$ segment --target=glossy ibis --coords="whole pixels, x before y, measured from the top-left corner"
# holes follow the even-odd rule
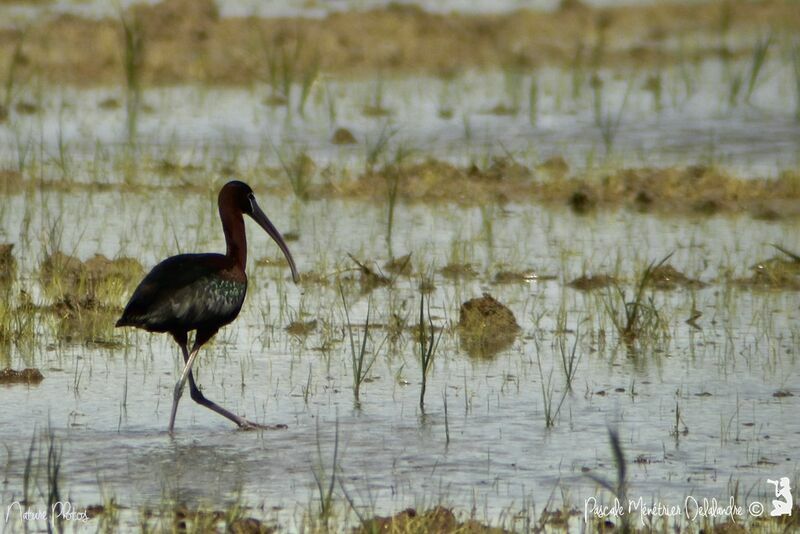
[[[231,181],[221,189],[218,199],[218,206],[226,243],[226,254],[183,254],[171,257],[156,265],[137,287],[116,326],[133,326],[152,332],[169,332],[182,350],[185,366],[175,387],[168,432],[172,433],[178,404],[188,377],[191,398],[198,403],[220,414],[246,429],[262,426],[235,415],[205,397],[197,387],[192,374],[192,366],[201,346],[214,336],[221,327],[230,323],[237,317],[244,301],[247,287],[247,277],[245,271],[247,248],[243,213],[253,218],[279,246],[288,261],[294,282],[298,282],[298,274],[293,258],[282,236],[259,207],[251,188],[241,181]],[[187,348],[188,332],[196,331],[191,352]]]

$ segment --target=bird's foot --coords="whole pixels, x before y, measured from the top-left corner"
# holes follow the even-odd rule
[[[264,425],[260,424],[248,420],[242,419],[239,423],[239,429],[244,431],[255,430],[281,430],[289,428],[286,424]]]

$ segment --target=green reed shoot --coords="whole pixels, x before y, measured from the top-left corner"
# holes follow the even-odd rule
[[[751,60],[747,89],[745,95],[745,102],[749,103],[751,97],[756,88],[758,80],[767,56],[768,51],[773,39],[771,34],[755,42],[753,53]]]
[[[616,467],[616,483],[610,481],[606,479],[592,474],[587,475],[593,480],[605,489],[612,493],[627,510],[627,497],[628,491],[627,468],[627,462],[624,455],[618,433],[615,429],[608,429],[613,459]],[[632,531],[630,521],[630,517],[628,513],[620,515],[621,524],[620,532],[626,533]]]
[[[0,113],[7,113],[11,106],[17,77],[16,76],[18,67],[23,64],[24,58],[22,49],[27,29],[20,31],[17,41],[15,43],[13,51],[6,75],[5,84],[5,92],[1,106]],[[3,118],[0,114],[0,123]]]
[[[655,270],[665,264],[673,254],[671,253],[659,261],[654,261],[649,264],[638,278],[633,296],[633,300],[629,301],[624,289],[617,282],[607,293],[603,301],[606,310],[620,338],[629,348],[633,348],[633,343],[638,340],[657,339],[664,325],[652,298],[645,299],[645,292]]]
[[[554,404],[555,387],[552,382],[553,369],[551,369],[549,374],[545,377],[542,366],[538,340],[534,340],[537,354],[537,365],[539,373],[542,393],[543,405],[545,420],[545,428],[551,428],[554,426],[567,395],[570,389],[565,388],[557,405]]]
[[[566,390],[572,391],[572,383],[576,373],[578,364],[582,356],[576,352],[580,336],[579,326],[576,327],[574,344],[569,349],[566,340],[566,320],[567,318],[566,309],[562,307],[559,311],[556,340],[562,368],[564,373]]]
[[[141,104],[141,95],[142,91],[141,80],[142,69],[144,62],[144,44],[143,33],[140,20],[134,15],[130,18],[120,11],[120,20],[123,31],[123,39],[124,57],[123,62],[126,84],[126,121],[128,142],[131,143],[135,140],[138,116]]]
[[[430,312],[430,306],[428,302],[427,326],[425,320],[425,306],[424,293],[420,292],[420,299],[419,329],[418,336],[420,360],[422,383],[421,381],[420,398],[419,404],[421,413],[425,413],[424,406],[424,399],[426,390],[428,374],[433,364],[434,356],[442,334],[441,330],[438,335],[435,334],[433,322]]]
[[[349,311],[342,286],[340,285],[339,290],[345,314],[346,319],[351,351],[351,367],[353,375],[353,384],[355,400],[357,404],[360,402],[360,388],[367,376],[377,356],[377,351],[368,362],[366,361],[367,345],[367,341],[369,334],[371,303],[371,298],[368,302],[368,305],[364,332],[359,349],[357,351],[355,340],[353,333],[353,327],[349,315]]]
[[[337,478],[337,472],[339,468],[338,461],[339,439],[339,422],[337,417],[335,424],[335,429],[334,448],[330,475],[326,476],[322,458],[322,454],[319,433],[319,418],[317,418],[317,445],[318,467],[312,472],[318,489],[320,506],[319,513],[319,517],[326,521],[330,516],[333,510],[333,492]]]
[[[304,116],[305,110],[305,106],[313,88],[319,78],[320,66],[319,54],[315,54],[306,67],[300,72],[300,94],[299,101],[297,105],[297,110],[300,116]]]
[[[795,85],[795,119],[800,122],[800,41],[792,46],[792,60]]]
[[[529,104],[529,121],[531,126],[535,127],[538,121],[540,92],[539,87],[539,83],[535,75],[531,77],[528,96]]]
[[[410,150],[401,145],[396,148],[393,164],[387,168],[383,174],[387,184],[387,202],[388,206],[387,221],[387,231],[386,240],[390,256],[392,256],[392,235],[395,207],[399,191],[399,187],[403,172],[402,170],[404,162],[411,153]]]
[[[615,114],[604,106],[603,88],[605,83],[596,73],[592,76],[591,83],[593,95],[594,123],[600,132],[604,147],[606,156],[611,154],[615,140],[620,128],[623,116],[631,90],[632,84],[629,79],[622,101]]]
[[[389,143],[392,138],[397,133],[395,129],[390,127],[387,121],[382,127],[377,137],[372,140],[369,136],[365,140],[365,147],[366,155],[365,159],[366,171],[371,173],[378,162],[389,146]]]
[[[300,151],[293,154],[283,154],[276,148],[275,150],[282,168],[295,196],[302,201],[308,200],[309,196],[310,185],[314,178],[316,166],[312,158],[304,151]]]
[[[58,509],[57,503],[62,502],[59,486],[62,455],[62,446],[56,442],[55,434],[50,429],[48,432],[48,448],[47,453],[46,468],[48,488],[48,510]],[[57,532],[63,532],[63,523],[64,519],[61,514],[55,514],[56,528]]]

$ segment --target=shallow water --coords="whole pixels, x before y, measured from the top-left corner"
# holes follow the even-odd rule
[[[557,9],[560,3],[558,0],[438,0],[434,1],[408,0],[330,0],[317,1],[297,0],[274,0],[266,3],[256,0],[226,0],[222,2],[217,2],[220,15],[224,17],[245,17],[249,16],[268,17],[304,17],[321,18],[337,12],[383,8],[392,3],[402,5],[420,6],[427,11],[441,13],[459,12],[466,13],[501,13],[519,9],[529,9],[551,11]],[[18,22],[50,15],[55,16],[66,13],[87,17],[118,17],[119,6],[127,7],[136,3],[157,3],[156,0],[121,0],[113,4],[99,0],[56,0],[32,5],[0,5],[0,15],[3,20]],[[596,7],[654,3],[655,0],[584,0],[584,4]]]
[[[663,71],[661,97],[643,87],[651,73],[598,73],[604,87],[597,93],[590,89],[587,72],[582,81],[575,82],[576,73],[555,69],[526,72],[469,73],[448,81],[432,78],[381,79],[358,81],[318,79],[301,115],[299,88],[295,87],[289,106],[271,107],[264,103],[271,89],[261,86],[248,89],[214,89],[185,86],[144,91],[145,110],[137,116],[137,138],[140,154],[177,165],[208,166],[209,161],[218,161],[237,169],[264,163],[275,166],[302,151],[312,156],[319,171],[328,166],[360,172],[368,152],[383,136],[389,141],[378,162],[390,158],[400,148],[418,158],[433,157],[464,165],[476,162],[481,166],[494,155],[509,156],[530,167],[556,155],[563,156],[574,171],[611,163],[618,166],[718,165],[742,176],[772,176],[800,165],[800,124],[795,117],[794,77],[790,63],[777,60],[777,51],[748,102],[741,96],[731,105],[729,87],[733,76],[748,72],[748,61],[726,63],[715,60]],[[62,89],[19,98],[37,104],[39,112],[30,116],[13,113],[7,124],[0,124],[0,162],[14,169],[23,160],[44,162],[47,176],[69,174],[72,180],[95,180],[98,172],[109,180],[122,176],[113,167],[127,139],[124,93],[113,89],[76,90]],[[337,127],[348,127],[358,143],[339,147],[330,142]],[[363,109],[379,100],[389,113],[386,117],[366,117]],[[491,112],[497,105],[518,110],[510,115]],[[99,106],[110,98],[119,108],[106,110]],[[536,101],[530,99],[531,85],[538,87]],[[94,172],[88,176],[81,172],[86,167]],[[44,152],[30,149],[42,145]]]
[[[442,502],[486,520],[511,525],[510,515],[566,505],[582,511],[587,497],[611,498],[589,475],[615,480],[607,428],[617,428],[629,465],[630,497],[682,505],[687,495],[727,500],[738,482],[740,497],[768,502],[767,478],[797,477],[798,399],[798,306],[795,292],[758,292],[730,287],[723,279],[726,269],[745,277],[751,264],[774,254],[768,243],[777,242],[792,250],[800,249],[796,221],[766,222],[743,217],[661,218],[621,211],[581,217],[566,211],[512,204],[489,211],[451,206],[398,205],[392,247],[395,255],[412,252],[415,271],[432,272],[450,261],[472,262],[480,274],[477,279],[454,282],[436,274],[430,305],[437,326],[457,324],[459,303],[488,291],[512,309],[523,331],[511,347],[492,358],[469,358],[450,327],[443,333],[429,381],[425,416],[418,410],[420,370],[412,332],[381,346],[357,407],[353,399],[349,346],[344,337],[344,316],[337,287],[289,284],[286,269],[253,265],[256,259],[278,257],[278,249],[250,224],[250,292],[239,320],[222,330],[201,354],[196,367],[198,381],[211,399],[258,422],[288,424],[288,430],[239,433],[225,420],[183,398],[174,439],[165,434],[173,384],[180,370],[177,348],[167,337],[130,330],[112,331],[118,346],[59,342],[50,320],[42,319],[33,350],[11,346],[7,359],[13,367],[38,366],[47,377],[39,386],[2,386],[0,440],[7,450],[0,503],[19,501],[30,439],[46,429],[63,446],[61,493],[80,508],[113,498],[123,506],[122,523],[137,525],[140,506],[158,507],[164,498],[219,509],[241,497],[254,514],[295,531],[318,504],[314,472],[321,463],[330,475],[337,424],[339,437],[337,501],[345,508],[345,491],[365,513],[384,513]],[[183,252],[224,249],[211,195],[161,192],[144,194],[49,192],[5,197],[0,239],[18,241],[19,285],[44,301],[36,276],[44,234],[57,217],[61,249],[84,258],[96,253],[136,256],[148,267],[176,250],[175,235]],[[301,272],[315,271],[331,277],[354,266],[345,254],[382,261],[388,258],[384,207],[330,200],[298,204],[260,195],[261,205],[280,229],[300,234],[290,245]],[[598,296],[569,289],[563,284],[585,272],[618,273],[629,279],[644,263],[675,250],[671,265],[710,284],[704,289],[654,293],[655,301],[669,325],[670,341],[630,358],[620,346]],[[398,278],[395,287],[360,296],[358,286],[345,285],[353,324],[364,324],[369,300],[372,324],[387,323],[393,311],[405,316],[410,327],[418,313],[417,279]],[[580,331],[578,372],[552,429],[545,428],[542,386],[551,382],[557,403],[565,384],[556,343],[557,314],[566,308],[569,347]],[[502,265],[558,276],[554,281],[498,286],[489,282]],[[304,341],[289,335],[282,328],[297,317],[318,319],[321,326]],[[693,307],[702,312],[697,331],[685,323]],[[374,329],[370,345],[378,347],[386,332]],[[47,487],[40,457],[38,477],[40,487]],[[676,405],[680,410],[679,434],[674,434]],[[23,529],[12,517],[8,531]],[[774,397],[783,388],[795,396]],[[601,329],[607,337],[605,345],[597,341]]]

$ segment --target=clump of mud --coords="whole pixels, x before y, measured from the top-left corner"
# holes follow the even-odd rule
[[[496,273],[492,281],[492,283],[496,285],[509,284],[519,284],[539,281],[554,280],[556,277],[552,275],[541,275],[532,269],[521,271],[501,270]]]
[[[108,293],[121,293],[126,289],[132,289],[145,273],[142,266],[136,259],[124,257],[112,261],[103,255],[97,254],[85,262],[61,252],[55,252],[46,256],[40,267],[40,273],[43,285],[48,292],[57,298],[71,298],[73,302],[104,300]]]
[[[8,195],[11,194],[16,193],[22,190],[24,183],[23,175],[19,171],[6,169],[0,169],[0,194]]]
[[[10,285],[13,280],[16,269],[16,262],[12,252],[14,245],[12,244],[0,244],[0,289],[10,286]]]
[[[612,276],[603,274],[597,275],[583,275],[567,283],[567,286],[583,291],[589,291],[608,287],[617,283],[617,279]]]
[[[306,337],[315,331],[317,327],[317,320],[314,319],[309,321],[300,321],[296,320],[291,322],[285,329],[288,334],[298,337]]]
[[[453,280],[474,278],[478,276],[478,273],[472,265],[468,263],[449,263],[440,270],[440,274],[444,277]]]
[[[396,532],[400,533],[413,532],[426,532],[476,534],[501,534],[509,532],[503,529],[482,524],[473,519],[460,522],[452,511],[441,506],[437,506],[427,511],[419,512],[413,508],[409,508],[389,517],[379,516],[366,520],[361,526],[352,530],[353,534],[364,534],[380,532]]]
[[[482,357],[490,357],[511,345],[519,332],[520,328],[511,310],[485,292],[482,297],[469,300],[461,305],[458,328],[461,342],[471,356]]]
[[[777,178],[737,177],[720,168],[699,166],[652,168],[647,167],[604,170],[585,170],[566,178],[570,166],[559,156],[555,156],[533,170],[512,158],[495,158],[485,169],[475,165],[461,167],[431,158],[420,162],[394,163],[336,183],[323,184],[315,192],[319,197],[385,200],[391,183],[397,183],[397,198],[406,202],[449,203],[472,205],[522,200],[569,206],[579,215],[602,209],[626,207],[639,211],[651,211],[673,215],[710,215],[723,212],[745,212],[774,219],[800,216],[800,175],[791,171],[784,172]]]
[[[788,257],[775,257],[759,262],[751,268],[753,273],[750,277],[733,280],[735,284],[742,287],[771,290],[800,290],[800,256],[777,245],[772,245]]]
[[[270,534],[278,531],[278,529],[252,517],[241,516],[241,514],[231,514],[231,510],[213,510],[193,509],[179,503],[171,510],[160,510],[156,511],[147,509],[142,512],[147,517],[158,517],[163,521],[171,521],[173,531],[182,532],[225,532],[233,534]]]
[[[669,264],[665,264],[654,268],[651,272],[648,281],[649,285],[657,289],[664,290],[672,290],[679,287],[688,288],[701,288],[707,285],[699,280],[691,278],[679,271]]]
[[[558,155],[547,159],[536,167],[536,170],[545,174],[552,179],[560,180],[566,177],[569,172],[569,165],[563,156]]]
[[[19,371],[10,368],[6,368],[0,371],[0,384],[6,385],[11,384],[24,384],[35,385],[41,382],[44,378],[39,369],[33,368],[27,368]]]
[[[343,145],[356,144],[356,138],[348,129],[339,127],[334,133],[331,139],[331,143],[337,145]]]

